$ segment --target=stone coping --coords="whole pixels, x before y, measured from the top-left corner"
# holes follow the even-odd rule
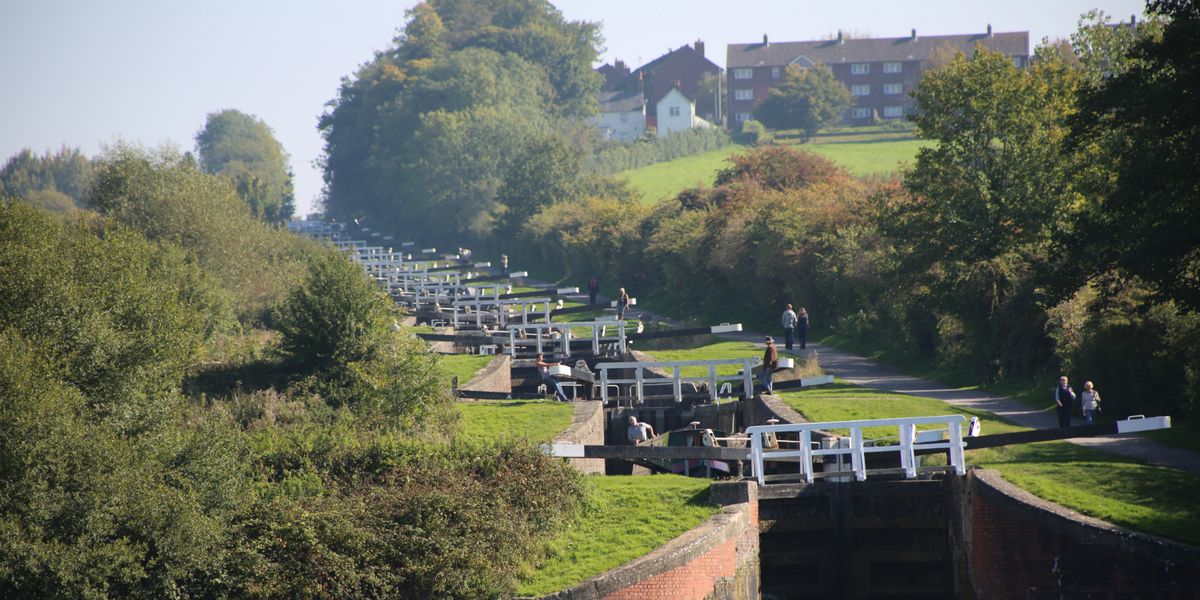
[[[570,403],[573,407],[572,421],[568,428],[554,438],[554,442],[573,443],[584,443],[589,442],[585,438],[589,428],[593,426],[598,413],[601,421],[601,437],[603,434],[603,412],[602,401],[585,401],[581,400]]]
[[[1149,558],[1177,563],[1200,564],[1200,548],[1128,529],[1081,513],[1039,497],[1005,480],[997,470],[976,468],[971,470],[972,483],[977,493],[987,500],[1003,508],[1016,511],[1037,524],[1063,533],[1071,537],[1090,543],[1100,544]]]
[[[702,523],[647,554],[621,566],[591,578],[571,588],[542,597],[545,600],[588,600],[602,598],[655,576],[685,565],[733,538],[750,525],[751,510],[749,501],[724,507]]]

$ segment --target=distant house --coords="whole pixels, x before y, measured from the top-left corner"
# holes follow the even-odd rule
[[[646,128],[646,113],[644,97],[639,93],[627,93],[623,91],[607,91],[600,94],[600,110],[598,115],[591,118],[591,123],[600,130],[605,139],[626,142],[633,142],[642,136]]]
[[[705,119],[700,119],[695,126],[710,125],[709,121],[720,121],[721,98],[707,98],[708,92],[703,89],[702,82],[708,76],[720,77],[722,69],[704,57],[705,47],[703,41],[696,41],[692,46],[686,45],[665,54],[632,71],[621,61],[601,66],[596,71],[606,79],[600,98],[601,114],[591,120],[611,139],[627,139],[628,133],[616,133],[632,131],[632,127],[617,127],[622,124],[627,125],[634,116],[628,102],[638,96],[643,100],[641,132],[648,127],[662,128],[659,124],[658,104],[673,90],[693,105],[686,112],[694,117],[697,111],[694,101],[704,94]],[[670,130],[676,130],[679,120],[673,118]],[[680,116],[685,112],[682,106],[678,106]],[[669,106],[666,115],[673,117]],[[623,114],[626,121],[620,121]]]
[[[947,51],[961,51],[970,56],[976,44],[1009,56],[1017,67],[1027,67],[1029,62],[1029,32],[994,33],[990,24],[985,33],[918,37],[916,29],[907,37],[850,39],[839,33],[836,39],[798,42],[770,43],[765,34],[761,43],[732,44],[727,47],[728,88],[727,111],[731,117],[730,124],[735,127],[750,119],[754,109],[766,96],[769,90],[780,83],[786,66],[797,65],[806,68],[819,64],[828,65],[835,77],[851,91],[854,103],[844,115],[843,122],[849,124],[866,124],[877,118],[888,119],[903,118],[912,112],[914,103],[910,95],[937,54]]]
[[[662,98],[656,103],[656,113],[657,133],[658,137],[664,137],[673,133],[699,127],[712,127],[712,124],[695,114],[695,103],[681,92],[678,86],[672,86]]]

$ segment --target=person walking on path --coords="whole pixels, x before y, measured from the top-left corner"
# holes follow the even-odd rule
[[[508,255],[502,254],[500,259],[501,265],[501,272],[504,277],[509,277],[509,260]]]
[[[766,389],[766,393],[773,394],[773,370],[778,366],[778,351],[771,336],[765,336],[766,348],[764,353],[762,370],[759,376],[761,382]]]
[[[639,422],[635,416],[630,416],[628,420],[629,426],[627,430],[627,438],[635,445],[639,445],[648,441],[656,435],[653,428],[650,424],[643,422]]]
[[[797,315],[793,310],[792,304],[786,304],[786,310],[783,312],[781,320],[785,335],[785,349],[789,351],[793,350],[794,336],[794,332],[798,319]]]
[[[590,279],[587,286],[589,297],[589,304],[596,304],[599,287],[597,277],[593,275]]]
[[[809,327],[809,317],[805,308],[801,307],[797,316],[796,329],[800,349],[806,349],[807,334]]]
[[[1070,426],[1071,411],[1076,401],[1077,395],[1069,385],[1067,376],[1060,376],[1059,384],[1054,391],[1054,397],[1058,418],[1058,423],[1060,428],[1065,428]]]
[[[1100,395],[1095,389],[1092,381],[1086,381],[1084,385],[1084,389],[1080,394],[1080,400],[1083,417],[1085,418],[1086,423],[1090,425],[1094,423],[1095,413],[1099,411]]]
[[[551,363],[544,360],[543,354],[537,354],[537,367],[542,380],[549,388],[553,389],[558,400],[565,402],[569,401],[568,400],[558,380],[549,373],[549,367],[558,365],[561,363]]]
[[[623,320],[626,311],[630,303],[630,298],[624,287],[619,288],[619,294],[616,302],[617,312],[617,320]]]

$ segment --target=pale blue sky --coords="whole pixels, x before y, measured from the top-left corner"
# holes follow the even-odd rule
[[[154,147],[166,141],[188,151],[207,114],[230,107],[259,116],[270,126],[291,156],[299,214],[309,213],[320,193],[322,180],[315,164],[323,145],[315,124],[326,103],[335,96],[339,80],[388,44],[415,1],[347,0],[343,2],[224,0],[185,3],[159,0],[0,0],[0,162],[27,146],[40,153],[64,145],[81,147],[90,156],[118,138]],[[1137,0],[1010,0],[1002,2],[969,0],[862,0],[838,3],[803,0],[562,0],[553,2],[571,20],[601,21],[605,41],[604,61],[620,58],[635,67],[673,48],[703,38],[709,58],[723,67],[726,44],[753,42],[766,33],[775,41],[819,39],[840,29],[883,37],[905,36],[913,28],[926,35],[982,32],[990,22],[996,31],[1030,31],[1032,44],[1044,37],[1066,37],[1075,29],[1079,14],[1096,7],[1121,20],[1142,12],[1144,3]]]

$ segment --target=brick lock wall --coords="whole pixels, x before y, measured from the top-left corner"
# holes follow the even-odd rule
[[[737,537],[726,540],[715,548],[685,564],[606,596],[610,600],[641,600],[650,599],[675,600],[703,600],[712,594],[718,578],[725,577],[731,578],[735,576],[737,561],[736,551]]]
[[[1121,529],[1034,498],[1002,481],[994,471],[980,476],[975,471],[971,485],[969,569],[971,585],[978,598],[1152,598],[1156,600],[1200,598],[1200,550]]]

